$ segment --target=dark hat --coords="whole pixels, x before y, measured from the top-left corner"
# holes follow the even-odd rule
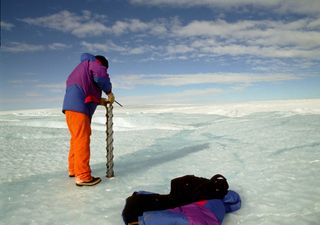
[[[109,67],[109,65],[108,61],[105,57],[100,55],[96,55],[95,57],[101,64],[107,68]]]

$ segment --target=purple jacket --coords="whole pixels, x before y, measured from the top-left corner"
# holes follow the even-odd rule
[[[69,76],[66,82],[66,92],[64,97],[63,108],[63,113],[67,110],[74,111],[86,114],[91,118],[100,100],[103,91],[107,94],[111,92],[112,86],[109,76],[107,72],[107,68],[102,65],[93,55],[87,53],[81,54],[81,63],[76,66],[76,67]]]
[[[232,212],[240,209],[241,205],[241,200],[239,195],[235,192],[230,190],[224,198],[225,199],[214,199],[201,201],[178,207],[171,209],[159,211],[148,211],[143,213],[143,216],[139,216],[139,225],[209,225],[221,225],[226,212],[227,213]]]

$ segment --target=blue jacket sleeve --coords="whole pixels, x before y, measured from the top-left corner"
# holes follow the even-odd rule
[[[94,74],[94,80],[99,87],[105,94],[109,94],[112,90],[112,85],[110,81],[110,79],[108,75],[106,76],[100,77],[102,76],[95,76]]]
[[[92,77],[91,78],[104,93],[109,94],[112,90],[112,85],[110,80],[109,75],[107,72],[107,68],[103,66],[95,60],[89,62],[89,68],[88,68]]]
[[[81,62],[89,60],[90,61],[95,61],[95,56],[89,53],[83,53],[80,58],[80,60]]]

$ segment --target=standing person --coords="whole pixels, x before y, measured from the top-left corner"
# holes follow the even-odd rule
[[[114,96],[112,92],[112,85],[107,71],[108,67],[108,60],[103,56],[98,55],[96,56],[86,53],[81,55],[81,61],[70,74],[66,82],[66,91],[63,104],[63,113],[65,113],[67,125],[71,136],[69,153],[68,158],[68,168],[70,177],[75,177],[75,182],[77,186],[90,186],[98,184],[101,180],[100,177],[95,177],[91,176],[90,161],[90,146],[91,124],[91,119],[97,106],[101,101],[102,90],[108,97],[108,101],[112,104],[114,101]]]

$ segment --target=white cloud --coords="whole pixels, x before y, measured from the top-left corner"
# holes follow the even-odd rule
[[[9,80],[7,81],[9,86],[13,88],[16,88],[20,90],[25,90],[25,86],[29,87],[28,88],[28,90],[26,90],[26,95],[28,96],[32,96],[34,97],[38,95],[39,94],[32,94],[35,93],[39,93],[44,91],[41,89],[45,89],[47,93],[48,92],[61,93],[65,90],[66,85],[65,82],[57,83],[41,83],[40,80],[30,79],[17,79],[15,80]]]
[[[174,93],[162,94],[156,94],[152,95],[152,94],[140,96],[129,96],[121,97],[121,102],[126,102],[130,104],[142,104],[140,103],[149,104],[179,104],[184,103],[197,102],[197,103],[201,102],[201,98],[208,96],[213,96],[221,93],[225,91],[221,89],[210,88],[206,88],[208,89],[189,89],[187,90]]]
[[[162,37],[170,37],[170,43],[163,42],[157,46],[144,44],[143,41],[134,41],[129,44],[119,45],[110,41],[103,43],[94,43],[84,42],[80,43],[89,51],[114,51],[124,55],[133,55],[150,53],[148,56],[149,60],[155,57],[162,57],[162,59],[178,59],[183,60],[193,58],[204,58],[210,56],[219,56],[223,55],[238,56],[253,56],[273,58],[297,58],[318,59],[320,56],[320,32],[316,29],[311,29],[318,26],[319,19],[302,19],[291,22],[263,20],[262,21],[250,20],[239,21],[231,23],[223,20],[205,21],[192,21],[185,25],[181,25],[174,19],[162,27],[166,27],[166,32],[162,34]],[[149,24],[136,20],[130,22],[138,24],[131,29],[131,32],[136,32],[141,29],[151,29]],[[122,28],[118,30],[118,34],[129,28],[130,24],[121,22],[121,26],[117,23]]]
[[[307,28],[314,29],[318,29],[319,31],[320,27],[320,17],[318,18],[313,20],[308,23],[310,24],[307,24]]]
[[[208,84],[249,84],[261,82],[272,82],[294,80],[302,79],[296,75],[288,74],[260,74],[238,73],[199,73],[197,74],[166,74],[134,75],[128,75],[118,76],[113,78],[113,82],[117,88],[131,88],[142,85],[151,86],[149,85],[160,86],[183,86],[187,85]]]
[[[129,44],[120,45],[110,41],[105,43],[94,43],[82,42],[82,45],[89,51],[114,51],[124,55],[149,54],[148,59],[163,57],[162,59],[178,59],[183,60],[191,58],[203,58],[213,56],[227,55],[234,56],[253,56],[273,58],[307,58],[316,59],[320,57],[320,33],[318,29],[320,23],[318,19],[302,19],[290,22],[265,20],[260,21],[250,20],[239,21],[231,23],[223,20],[203,21],[192,21],[185,25],[181,25],[175,18],[172,22],[166,21],[162,21],[163,32],[159,37],[166,37],[171,39],[169,43],[162,42],[156,46],[144,44],[139,40],[135,40]],[[153,26],[154,22],[145,23],[139,20],[129,20],[127,21],[118,21],[112,28],[117,35],[123,34],[123,32],[134,32],[154,35],[151,30]]]
[[[128,54],[133,55],[142,54],[146,52],[147,51],[146,48],[142,47],[135,47],[131,49],[128,51]]]
[[[145,44],[143,40],[137,39],[127,44],[120,45],[109,41],[102,43],[95,43],[83,42],[80,44],[90,51],[114,51],[124,55],[133,55],[149,53],[148,60],[161,57],[168,60],[177,59],[184,60],[192,58],[204,58],[212,56],[230,55],[231,56],[249,56],[273,58],[297,58],[318,59],[320,56],[320,35],[319,28],[320,20],[311,18],[295,20],[296,21],[248,20],[237,21],[232,23],[224,20],[218,20],[192,21],[187,24],[183,25],[175,18],[169,20],[156,20],[161,23],[149,22],[144,22],[137,20],[117,21],[111,28],[117,36],[125,33],[123,32],[134,32],[140,35],[155,35],[152,30],[157,23],[160,26],[161,34],[157,34],[155,38],[170,38],[169,43],[162,42],[157,46]]]
[[[66,85],[65,83],[50,83],[46,84],[41,83],[37,84],[33,87],[39,88],[43,88],[51,91],[58,91],[56,90],[60,91],[65,89]]]
[[[14,24],[3,21],[0,21],[0,25],[1,29],[6,30],[11,30],[15,25]]]
[[[157,49],[158,48],[152,45],[140,45],[137,47],[130,45],[131,46],[123,45],[118,45],[111,41],[107,41],[103,43],[91,43],[84,41],[80,43],[87,51],[91,52],[95,52],[99,51],[108,52],[112,51],[117,52],[123,55],[133,55],[144,54],[148,52],[150,52]]]
[[[279,3],[279,0],[268,1],[260,0],[200,0],[196,1],[190,0],[181,0],[177,1],[167,0],[130,0],[130,2],[134,4],[153,5],[157,6],[158,5],[176,6],[183,7],[208,6],[211,7],[217,6],[224,7],[230,7],[232,6],[237,7],[243,5],[247,5],[254,4],[267,6],[274,5]]]
[[[274,0],[270,1],[264,0],[197,0],[199,1],[191,0],[181,0],[177,1],[167,0],[130,0],[131,3],[135,4],[146,5],[161,6],[184,7],[204,7],[230,9],[240,8],[247,7],[256,7],[272,9],[273,11],[277,11],[279,13],[285,13],[290,12],[302,14],[316,14],[320,13],[320,0],[310,0],[306,1],[298,0]]]
[[[79,26],[74,28],[74,29],[70,32],[76,36],[80,37],[93,36],[98,36],[105,33],[109,31],[109,27],[108,29],[104,24],[94,21],[91,21],[84,23]]]
[[[24,52],[33,52],[42,51],[46,49],[47,48],[43,45],[38,45],[25,43],[15,42],[11,42],[7,44],[5,42],[5,44],[1,46],[1,50],[5,52],[15,53]]]
[[[41,97],[44,95],[38,92],[32,91],[31,91],[27,91],[25,94],[26,97]]]
[[[167,96],[169,98],[175,97],[176,98],[186,98],[190,97],[205,96],[209,95],[218,94],[224,91],[222,89],[212,88],[207,88],[205,89],[190,89],[173,94],[168,94],[164,96]]]
[[[281,13],[286,13],[291,12],[301,14],[311,14],[318,15],[320,12],[320,1],[318,0],[309,0],[305,1],[301,0],[289,0],[291,1],[286,0],[283,0],[279,1],[279,4],[274,6],[277,11]]]
[[[256,22],[254,21],[241,21],[234,23],[229,23],[223,20],[209,21],[201,21],[195,20],[184,26],[176,27],[173,33],[180,36],[219,36],[232,35],[237,34],[234,32],[237,32],[250,29],[256,26]]]
[[[168,30],[167,29],[168,23],[166,20],[162,19],[158,19],[147,22],[142,21],[138,19],[127,19],[129,20],[117,21],[112,25],[111,29],[113,34],[119,35],[130,32],[136,33],[143,32],[155,35],[165,34]]]
[[[54,50],[60,50],[68,48],[69,48],[71,47],[67,45],[62,43],[51,43],[53,44],[49,44],[48,47],[49,49]]]
[[[20,106],[27,106],[29,110],[31,108],[29,107],[41,108],[46,107],[51,108],[55,107],[59,107],[61,103],[63,100],[63,96],[56,97],[48,96],[47,96],[42,93],[32,92],[28,92],[28,91],[22,94],[21,97],[17,97],[5,98],[7,99],[0,98],[0,104],[2,104],[8,106],[14,106],[15,104],[15,107]]]
[[[263,20],[259,21],[253,20],[247,20],[230,23],[223,20],[209,21],[193,21],[186,25],[181,27],[174,32],[175,35],[193,37],[211,37],[223,39],[224,42],[236,42],[249,44],[252,43],[258,43],[261,45],[279,45],[283,46],[292,45],[299,45],[303,47],[319,47],[320,33],[317,29],[312,30],[312,27],[316,27],[319,22],[319,19],[301,19],[291,22]]]
[[[39,80],[31,79],[21,79],[17,80],[8,80],[8,84],[10,85],[17,86],[25,85],[26,84],[31,85],[35,84],[39,82]]]
[[[149,24],[141,21],[137,19],[130,19],[132,20],[124,21],[116,21],[114,25],[112,27],[112,31],[116,34],[120,34],[131,31],[132,32],[136,32],[143,31],[149,29]]]
[[[69,33],[81,38],[89,36],[95,36],[107,33],[115,38],[121,35],[128,35],[126,40],[130,40],[130,44],[126,43],[115,44],[111,41],[103,43],[90,43],[86,41],[81,42],[81,45],[89,51],[114,51],[124,55],[136,55],[148,53],[148,60],[161,57],[163,60],[174,59],[186,60],[192,58],[205,58],[215,56],[249,56],[269,58],[295,58],[318,59],[320,56],[320,18],[305,18],[288,21],[280,20],[276,21],[272,20],[242,20],[233,22],[229,22],[221,19],[213,20],[195,20],[184,24],[177,18],[163,19],[160,18],[149,21],[143,21],[139,19],[133,19],[119,20],[110,25],[106,26],[102,15],[94,15],[89,11],[83,11],[80,16],[65,10],[54,14],[43,17],[22,19],[22,21],[35,25],[46,27]],[[210,4],[227,5],[253,4],[250,0],[244,1],[191,1],[183,0],[181,1],[173,1],[177,4],[183,3],[191,6],[195,4],[206,5]],[[282,4],[283,0],[273,1],[257,1],[257,5],[272,6],[276,4]],[[150,4],[171,4],[171,1],[162,1],[150,1]],[[157,46],[144,42],[152,39],[158,40]],[[57,46],[52,45],[48,48],[58,48],[62,49],[68,47],[63,45]],[[24,51],[12,47],[6,51]],[[34,46],[34,51],[41,50],[40,46]],[[142,0],[135,3],[148,4]],[[169,40],[167,43],[162,40]],[[119,42],[124,39],[119,38]]]
[[[91,43],[84,41],[83,40],[80,44],[86,49],[90,52],[94,52],[99,51],[108,52],[110,49],[109,45],[106,43]]]
[[[83,11],[82,15],[77,15],[66,10],[64,10],[57,13],[47,16],[35,18],[25,18],[20,20],[29,24],[40,26],[57,30],[65,32],[70,33],[78,37],[95,36],[100,35],[111,30],[99,21],[99,18],[94,17],[89,11]]]
[[[171,43],[167,48],[167,55],[179,53],[179,48],[182,53],[188,52],[189,53],[210,55],[229,55],[233,56],[242,55],[250,55],[262,57],[289,58],[312,58],[316,59],[320,57],[320,33],[318,28],[319,20],[310,18],[286,22],[284,21],[278,21],[264,20],[260,21],[254,20],[249,20],[239,21],[231,23],[223,20],[205,21],[193,21],[185,25],[180,25],[173,30],[173,34],[181,40],[185,40],[182,45],[180,40],[175,44]]]
[[[207,101],[214,96],[226,93],[240,92],[257,83],[265,83],[278,82],[303,79],[301,77],[290,74],[275,74],[267,73],[263,74],[235,73],[200,73],[198,74],[172,74],[128,75],[116,76],[112,79],[114,86],[118,90],[122,88],[144,88],[140,86],[158,86],[157,90],[162,87],[176,87],[175,91],[171,91],[164,94],[156,94],[148,93],[148,95],[120,96],[119,99],[121,102],[133,104],[146,103],[169,104],[185,103]],[[194,85],[204,85],[202,84],[209,85],[225,84],[225,88],[198,88]],[[188,88],[182,91],[179,87]]]
[[[63,95],[65,92],[65,84],[40,84],[35,87],[36,88],[46,89],[45,90],[48,94],[49,92],[55,94]],[[44,90],[40,91],[43,92],[43,91]]]
[[[145,32],[150,34],[157,35],[167,32],[166,24],[166,20],[163,19],[159,19],[148,22],[145,22],[138,19],[131,19],[119,21],[115,21],[113,25],[108,26],[104,24],[105,22],[105,17],[101,15],[94,15],[89,11],[83,11],[81,15],[76,14],[68,11],[64,10],[57,13],[47,16],[40,17],[34,18],[24,18],[20,20],[29,24],[53,29],[64,32],[72,34],[80,38],[91,36],[97,36],[108,33],[116,35],[120,35],[126,33],[132,32],[134,33]]]
[[[242,55],[248,55],[261,57],[265,57],[288,58],[294,58],[298,57],[307,58],[316,58],[320,56],[319,49],[310,50],[306,50],[289,47],[282,47],[284,48],[274,46],[268,47],[253,46],[249,46],[237,44],[229,44],[231,45],[226,45],[208,46],[201,51],[209,54],[237,56]]]
[[[166,49],[167,53],[171,55],[172,54],[179,54],[183,53],[182,54],[194,51],[194,48],[191,47],[187,45],[181,44],[173,45],[175,44],[171,44],[166,47]]]
[[[19,42],[8,42],[10,43],[5,43],[1,46],[1,50],[5,52],[13,53],[32,52],[36,52],[48,50],[60,50],[71,47],[67,45],[62,43],[53,43],[46,45],[40,45],[27,43]]]

